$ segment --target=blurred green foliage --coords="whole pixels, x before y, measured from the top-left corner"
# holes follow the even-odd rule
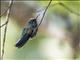
[[[47,37],[45,33],[46,32],[42,33],[44,32],[38,32],[36,36],[37,37],[35,37],[31,40],[28,41],[25,46],[20,49],[19,49],[14,46],[19,37],[21,32],[20,31],[22,28],[19,27],[19,25],[17,25],[16,21],[12,20],[8,26],[9,26],[8,29],[9,29],[7,33],[8,38],[5,40],[7,40],[5,48],[5,55],[4,60],[44,60],[40,54],[39,47],[40,42],[41,44],[42,39],[46,38]],[[71,13],[63,7],[59,5],[55,5],[57,6],[53,6],[49,7],[47,15],[50,16],[50,14],[53,14],[55,12],[67,14],[69,13],[72,18],[73,18],[73,22],[74,26],[73,31],[75,31],[76,30],[77,32],[77,28],[76,25],[79,21],[80,23],[79,19],[80,21],[80,16],[78,16],[74,14]],[[80,0],[63,0],[65,1],[61,0],[55,0],[50,4],[52,5],[53,4],[57,4],[55,3],[61,2],[65,4],[67,6],[73,11],[78,12],[76,13],[80,13]],[[46,6],[48,4],[49,0],[43,0],[45,1],[40,0],[36,0],[38,1],[38,5],[42,6]],[[23,10],[25,8],[24,6]],[[2,34],[4,33],[2,32],[1,32]],[[44,30],[45,32],[45,27]]]

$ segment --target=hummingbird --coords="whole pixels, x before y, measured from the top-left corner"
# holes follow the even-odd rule
[[[22,36],[16,44],[15,46],[19,48],[20,48],[25,45],[27,41],[31,38],[32,38],[37,34],[38,28],[37,19],[36,18],[38,17],[30,19],[26,26],[24,28],[22,34]]]

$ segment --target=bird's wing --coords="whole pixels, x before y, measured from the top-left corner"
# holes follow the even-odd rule
[[[31,38],[35,36],[37,33],[38,28],[35,28],[32,33],[31,36]]]
[[[26,28],[24,28],[22,32],[22,36],[24,36],[26,33]]]
[[[24,28],[22,34],[23,37],[26,33],[27,34],[31,35],[33,31],[32,29],[28,28]]]

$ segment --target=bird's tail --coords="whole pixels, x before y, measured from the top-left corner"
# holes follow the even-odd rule
[[[30,36],[29,34],[25,34],[16,44],[15,46],[19,48],[20,48],[29,40]]]

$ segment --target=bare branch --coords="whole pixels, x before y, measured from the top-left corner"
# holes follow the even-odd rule
[[[2,60],[3,60],[4,53],[5,41],[6,37],[7,27],[9,20],[10,13],[13,2],[13,0],[11,0],[9,4],[10,7],[7,11],[7,17],[6,15],[7,24],[5,26],[4,35],[3,39],[3,43],[2,54]]]
[[[53,0],[50,0],[50,1],[44,12],[40,22],[38,26],[39,27],[42,22],[46,12],[52,1]]]
[[[59,5],[63,7],[69,11],[69,12],[74,14],[78,16],[80,16],[80,13],[74,11],[63,3],[61,2],[56,3],[49,6],[51,7],[55,7],[53,6]],[[36,12],[40,12],[45,10],[43,9],[39,10]]]
[[[60,5],[66,9],[70,12],[76,15],[80,16],[80,14],[72,10],[67,6],[64,4],[60,2],[59,5]]]
[[[35,11],[37,12],[41,12],[45,10],[44,8],[47,6],[43,6],[43,8],[39,10]],[[53,7],[59,4],[60,3],[56,3],[51,5],[48,7]]]
[[[5,23],[0,26],[0,28],[4,26],[9,22],[7,20]]]
[[[11,7],[9,6],[0,16],[0,17],[4,15],[6,12],[7,14],[7,10]]]
[[[7,14],[7,12],[10,7],[10,4],[7,9],[0,15],[0,17],[4,15],[6,12]]]

